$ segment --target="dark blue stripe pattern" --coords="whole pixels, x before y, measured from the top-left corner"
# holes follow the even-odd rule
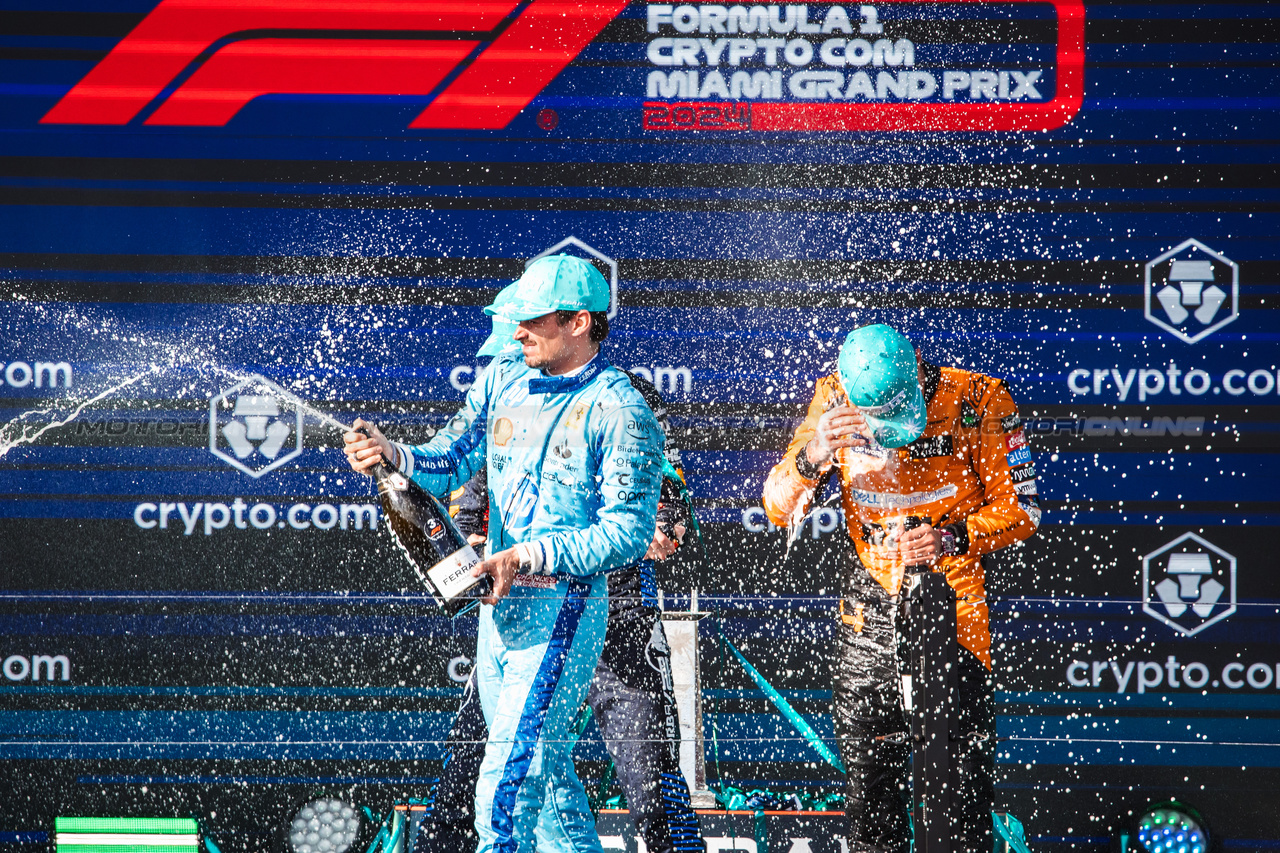
[[[576,581],[569,581],[569,588],[556,620],[545,654],[529,690],[514,738],[514,744],[495,792],[492,813],[492,827],[496,836],[495,850],[504,852],[518,849],[513,834],[515,801],[526,776],[541,735],[543,725],[559,682],[590,593],[590,585]]]

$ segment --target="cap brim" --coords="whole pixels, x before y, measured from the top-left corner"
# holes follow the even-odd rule
[[[559,310],[553,306],[524,302],[513,302],[499,307],[496,311],[491,313],[501,319],[517,324],[526,320],[531,320]]]
[[[493,357],[502,353],[504,349],[516,343],[508,336],[501,337],[496,334],[491,334],[482,345],[476,353],[478,357]]]
[[[900,448],[913,442],[921,436],[927,423],[927,410],[921,389],[917,386],[914,390],[900,406],[892,411],[873,416],[862,412],[864,417],[878,443],[887,448]]]
[[[494,316],[491,333],[477,352],[477,356],[496,356],[512,347],[519,347],[518,342],[514,341],[513,337],[518,327],[517,323],[507,321],[502,315]]]
[[[515,297],[516,289],[519,284],[518,280],[509,284],[500,290],[496,297],[494,302],[484,307],[483,312],[488,316],[501,315],[505,313],[504,309],[510,305]]]

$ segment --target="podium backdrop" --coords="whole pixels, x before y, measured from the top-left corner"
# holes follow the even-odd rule
[[[1000,707],[999,802],[1023,820],[1035,850],[1101,849],[1130,811],[1175,795],[1196,806],[1230,844],[1252,849],[1280,845],[1280,574],[1276,556],[1280,351],[1277,347],[1277,20],[1274,6],[1047,2],[882,2],[871,5],[690,5],[552,0],[487,5],[274,3],[202,6],[188,0],[5,0],[0,7],[0,847],[36,850],[59,815],[199,816],[245,849],[266,849],[275,823],[311,790],[352,790],[372,804],[427,792],[474,642],[475,620],[438,617],[384,532],[370,483],[346,470],[334,419],[375,418],[397,440],[426,441],[483,368],[474,355],[488,328],[480,309],[535,256],[558,247],[591,258],[617,283],[608,358],[653,380],[665,395],[706,536],[706,561],[691,548],[661,572],[666,606],[679,609],[699,589],[708,780],[743,787],[833,790],[839,781],[719,646],[721,631],[830,740],[830,656],[844,523],[833,507],[815,510],[791,551],[760,510],[761,485],[850,327],[884,321],[904,331],[930,360],[1003,377],[1020,407],[1044,514],[1038,537],[996,559],[988,571]],[[604,749],[591,733],[578,748],[583,776],[601,773]]]

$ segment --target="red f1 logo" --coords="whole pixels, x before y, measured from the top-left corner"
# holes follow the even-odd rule
[[[223,126],[248,102],[265,93],[429,96],[444,86],[409,126],[417,128],[502,129],[624,8],[628,0],[481,0],[467,4],[433,0],[375,0],[363,4],[340,0],[232,0],[223,4],[199,0],[164,0],[40,120],[44,123],[125,125],[157,101],[145,125]]]

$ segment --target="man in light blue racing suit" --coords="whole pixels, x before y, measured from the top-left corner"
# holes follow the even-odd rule
[[[644,560],[608,573],[609,615],[604,646],[586,699],[616,770],[632,821],[649,853],[705,853],[687,785],[679,769],[679,729],[667,642],[657,603],[656,564],[674,553],[694,518],[680,470],[681,459],[668,430],[666,403],[654,386],[643,378],[627,372],[628,379],[649,406],[664,436],[666,456],[654,536]],[[446,758],[413,853],[475,853],[475,792],[488,735],[475,673],[471,674],[445,744]],[[485,469],[451,495],[455,524],[474,546],[487,540],[489,524],[489,493]],[[519,281],[500,291],[493,304],[492,331],[476,354],[490,359],[523,349],[513,338],[517,325],[500,319],[501,307],[518,292]]]
[[[374,426],[358,420],[371,436],[347,432],[345,449],[353,468],[367,471],[383,454],[428,491],[443,499],[486,466],[488,479],[490,527],[486,558],[472,573],[491,575],[494,589],[481,608],[476,669],[484,715],[490,731],[476,792],[476,825],[480,851],[601,851],[585,794],[572,765],[573,724],[595,670],[604,640],[608,608],[606,572],[641,559],[652,540],[660,486],[663,440],[655,416],[624,374],[607,363],[598,345],[607,333],[608,286],[595,268],[581,259],[561,254],[533,262],[521,278],[518,296],[504,307],[505,316],[520,324],[515,334],[523,355],[498,357],[469,392],[462,410],[425,446],[392,445]]]

